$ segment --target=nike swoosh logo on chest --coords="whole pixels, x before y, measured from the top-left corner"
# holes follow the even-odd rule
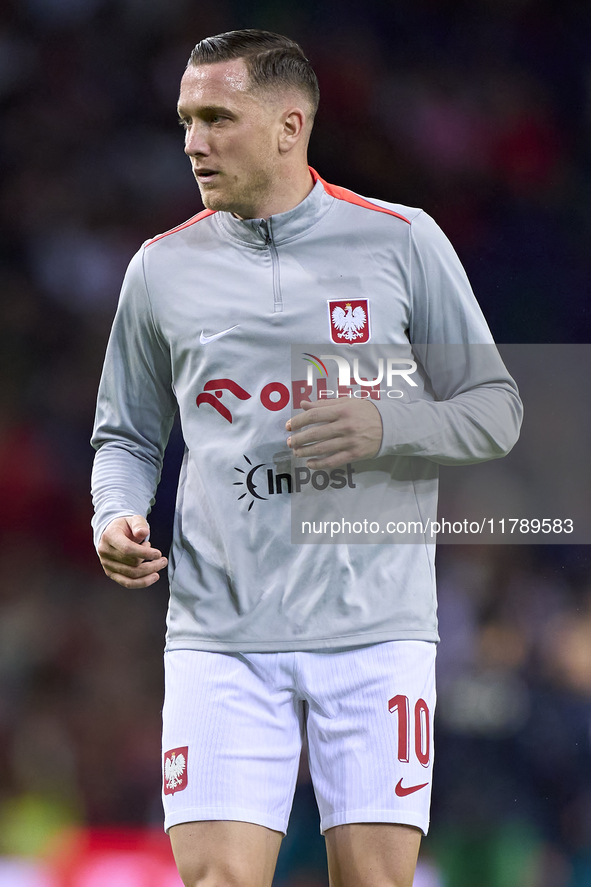
[[[202,329],[200,336],[200,344],[205,345],[220,338],[225,335],[237,328],[239,325],[237,325],[222,331],[214,334],[210,336],[206,336]]]

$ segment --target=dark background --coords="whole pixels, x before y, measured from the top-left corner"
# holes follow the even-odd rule
[[[529,0],[367,0],[363,3],[259,0],[0,0],[0,163],[0,698],[0,854],[41,854],[50,836],[65,824],[161,824],[159,741],[166,579],[147,591],[125,591],[104,578],[91,545],[89,487],[93,409],[104,350],[125,266],[144,240],[181,222],[202,208],[176,122],[178,83],[193,44],[203,37],[236,27],[265,27],[301,41],[318,74],[322,98],[309,158],[323,178],[366,195],[425,208],[451,237],[499,343],[579,343],[590,342],[590,242],[591,3]],[[431,828],[416,883],[430,887],[584,887],[591,884],[591,567],[587,546],[442,546],[438,553],[441,629],[436,769]],[[282,845],[276,887],[326,885],[323,842],[304,758],[288,836]],[[182,445],[175,431],[152,524],[155,544],[168,546],[175,471]]]

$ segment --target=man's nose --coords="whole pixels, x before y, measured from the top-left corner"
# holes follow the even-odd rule
[[[206,136],[204,128],[193,122],[186,130],[185,139],[185,146],[184,151],[188,156],[199,155],[208,156],[210,149]]]

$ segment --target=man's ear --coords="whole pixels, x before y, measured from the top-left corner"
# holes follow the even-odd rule
[[[283,112],[281,122],[282,124],[279,136],[279,149],[281,153],[286,153],[293,149],[302,137],[306,128],[307,116],[304,110],[296,106],[287,109]]]

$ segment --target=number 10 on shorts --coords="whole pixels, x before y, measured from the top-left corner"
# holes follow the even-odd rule
[[[423,767],[429,767],[431,745],[430,724],[430,716],[427,704],[423,699],[419,698],[414,708],[414,749],[416,757]],[[390,699],[388,705],[390,713],[398,715],[398,759],[402,762],[409,762],[411,721],[410,716],[410,704],[407,696],[401,694]]]

